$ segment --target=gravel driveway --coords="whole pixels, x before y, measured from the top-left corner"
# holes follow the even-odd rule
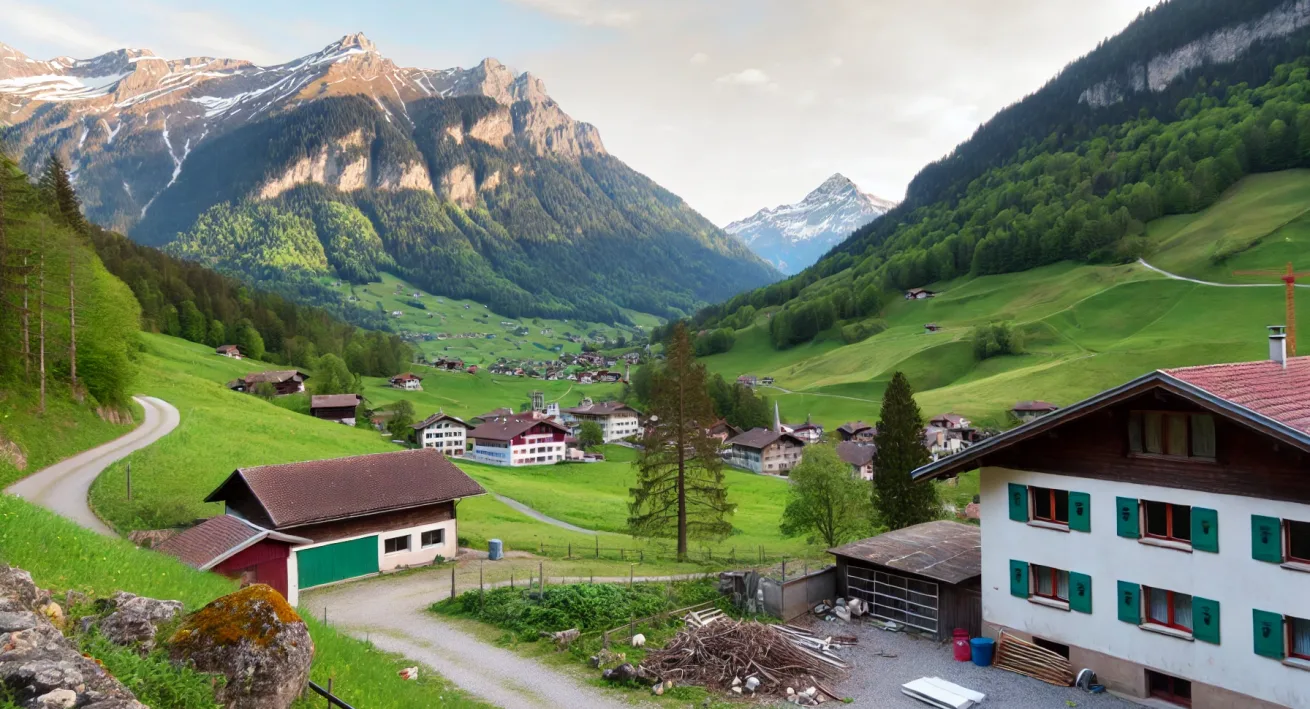
[[[815,633],[853,635],[859,638],[859,644],[839,652],[855,666],[849,677],[833,686],[835,692],[854,698],[853,706],[883,709],[924,709],[927,705],[902,694],[900,685],[918,678],[935,676],[988,695],[983,705],[1008,709],[1058,709],[1069,706],[1066,701],[1073,701],[1079,709],[1129,708],[1139,706],[1109,694],[1093,695],[1078,689],[1057,687],[1028,677],[991,667],[979,667],[970,662],[955,662],[950,643],[939,644],[902,633],[885,632],[871,625],[816,622]],[[878,656],[878,650],[897,656],[893,658]]]

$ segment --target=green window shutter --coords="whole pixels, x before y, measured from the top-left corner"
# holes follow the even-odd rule
[[[1140,535],[1140,529],[1138,520],[1139,508],[1138,500],[1133,498],[1116,497],[1116,523],[1118,536],[1137,539]]]
[[[1218,601],[1202,598],[1194,595],[1192,600],[1193,622],[1193,637],[1197,640],[1211,643],[1216,645],[1220,644],[1220,605]]]
[[[1118,616],[1119,620],[1137,625],[1141,624],[1140,602],[1141,590],[1139,584],[1122,581],[1117,582],[1117,596]]]
[[[1252,557],[1257,560],[1274,563],[1282,563],[1283,559],[1281,519],[1277,518],[1257,515],[1252,515]]]
[[[1029,520],[1028,501],[1028,490],[1027,486],[1013,483],[1009,483],[1008,490],[1009,518],[1014,521],[1026,522]]]
[[[1090,514],[1090,494],[1080,492],[1069,492],[1069,527],[1071,531],[1091,532]]]
[[[1069,604],[1071,610],[1089,614],[1092,613],[1092,581],[1089,575],[1076,572],[1069,572]]]
[[[1218,526],[1217,511],[1209,508],[1193,507],[1191,511],[1191,537],[1194,550],[1219,553]]]
[[[1254,644],[1254,650],[1255,654],[1280,660],[1284,658],[1284,632],[1283,627],[1284,619],[1282,614],[1258,610],[1253,610]]]
[[[1026,562],[1015,560],[1010,560],[1010,591],[1012,595],[1025,599],[1029,597],[1029,566]]]

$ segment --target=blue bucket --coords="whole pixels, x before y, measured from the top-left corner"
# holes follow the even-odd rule
[[[995,641],[989,638],[974,638],[970,640],[972,660],[975,665],[983,667],[992,665],[995,647]]]
[[[495,561],[503,558],[503,545],[501,539],[489,539],[489,560]]]

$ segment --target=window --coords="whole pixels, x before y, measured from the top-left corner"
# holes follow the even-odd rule
[[[437,529],[426,531],[421,533],[421,547],[424,548],[444,544],[444,529]]]
[[[1067,603],[1069,599],[1069,573],[1063,570],[1032,564],[1031,568],[1032,586],[1032,595],[1051,600]]]
[[[1310,523],[1288,520],[1284,520],[1285,538],[1285,561],[1306,564],[1310,564]]]
[[[1141,455],[1156,455],[1180,458],[1214,459],[1216,455],[1216,437],[1213,417],[1207,414],[1194,414],[1174,412],[1134,411],[1129,416],[1129,448],[1131,453]]]
[[[1146,611],[1145,622],[1191,633],[1193,628],[1192,611],[1192,596],[1171,591],[1143,586],[1142,590]]]
[[[1190,707],[1192,694],[1190,681],[1170,676],[1150,670],[1146,670],[1148,685],[1148,690],[1151,696],[1182,706]]]
[[[1310,619],[1304,619],[1286,616],[1288,639],[1287,657],[1310,661]]]
[[[1069,491],[1034,487],[1030,487],[1033,509],[1033,519],[1042,521],[1067,525],[1069,521]]]
[[[1192,507],[1152,501],[1142,501],[1145,516],[1144,527],[1146,537],[1186,543],[1190,544],[1192,540],[1191,529]]]
[[[410,535],[405,535],[389,538],[384,540],[384,553],[391,554],[410,550]]]

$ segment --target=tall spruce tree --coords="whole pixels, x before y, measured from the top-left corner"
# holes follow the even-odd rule
[[[52,211],[51,215],[79,234],[85,234],[88,226],[81,210],[80,200],[76,193],[67,169],[58,155],[52,153],[45,170],[39,179],[38,186],[46,203]]]
[[[910,472],[932,460],[923,440],[923,418],[908,380],[899,370],[893,376],[885,392],[875,440],[877,446],[874,461],[873,503],[878,522],[893,530],[936,519],[940,508],[935,487],[929,482],[914,483]]]
[[[732,532],[730,520],[736,506],[728,501],[721,461],[718,454],[719,440],[708,435],[707,430],[716,419],[713,403],[707,393],[705,365],[696,362],[691,341],[684,324],[678,322],[668,341],[665,364],[652,376],[649,414],[652,422],[645,432],[642,450],[633,464],[637,471],[637,486],[631,489],[628,524],[632,535],[647,538],[677,538],[677,560],[686,559],[689,539],[722,539]]]

